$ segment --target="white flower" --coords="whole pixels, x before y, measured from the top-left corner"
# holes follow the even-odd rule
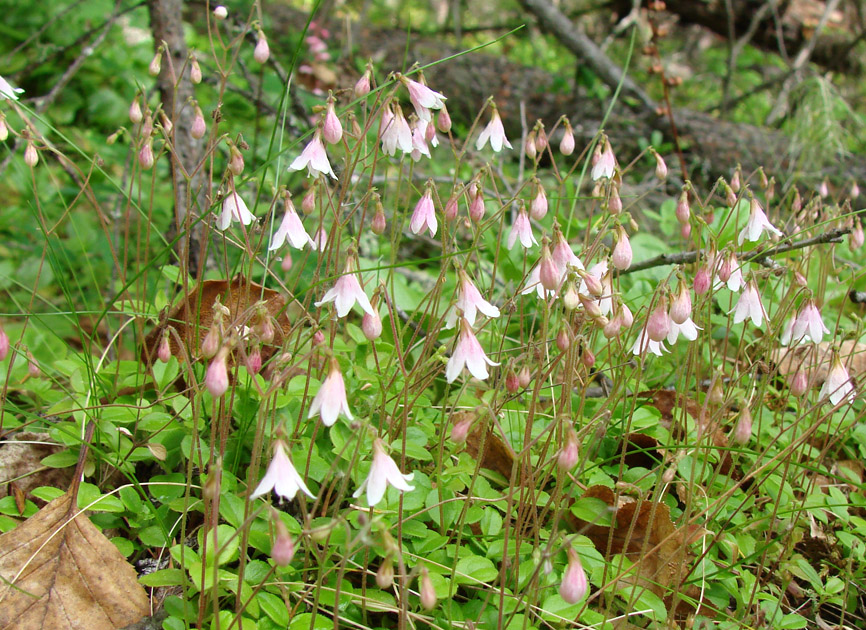
[[[217,224],[218,229],[225,231],[230,225],[232,221],[238,221],[248,226],[254,219],[254,215],[250,212],[242,198],[238,195],[234,188],[232,189],[223,201],[221,214]]]
[[[819,394],[819,400],[828,396],[831,403],[835,405],[846,399],[851,403],[855,398],[854,388],[847,370],[837,355],[834,355],[833,364],[827,378],[823,384]]]
[[[371,507],[377,505],[384,496],[386,488],[389,484],[401,491],[411,491],[415,488],[407,483],[413,479],[414,473],[402,474],[394,461],[385,451],[382,443],[377,437],[373,443],[373,457],[371,466],[367,477],[360,487],[354,492],[353,497],[357,498],[366,490],[367,503]]]
[[[507,243],[509,249],[513,248],[518,239],[524,248],[529,248],[534,244],[538,244],[532,232],[531,224],[525,208],[521,208],[511,230]]]
[[[616,164],[616,160],[611,146],[608,139],[604,136],[603,149],[601,141],[597,146],[593,159],[593,167],[591,173],[591,178],[596,181],[602,178],[610,179],[614,175]]]
[[[435,209],[432,197],[432,186],[428,185],[425,192],[417,203],[410,221],[410,230],[415,234],[420,234],[425,228],[429,230],[431,236],[435,236],[438,225],[435,213]]]
[[[747,224],[739,234],[738,239],[738,244],[742,245],[745,239],[753,242],[759,240],[761,233],[765,230],[779,236],[783,236],[782,232],[772,225],[757,200],[753,197],[750,202],[750,215]]]
[[[483,380],[489,376],[487,365],[494,366],[500,365],[488,358],[472,330],[467,320],[463,318],[461,324],[461,329],[454,351],[448,361],[446,368],[446,379],[448,383],[453,382],[462,371],[465,366],[476,379]]]
[[[363,310],[371,315],[375,313],[369,300],[360,284],[351,257],[346,266],[344,274],[336,281],[334,287],[327,291],[322,300],[315,303],[316,308],[334,301],[338,317],[343,317],[347,315],[357,301]]]
[[[293,248],[302,249],[307,244],[314,245],[312,240],[306,231],[291,201],[287,200],[285,208],[285,214],[279,227],[272,237],[270,245],[268,249],[271,251],[281,247],[287,239]]]
[[[632,354],[636,356],[640,355],[644,355],[647,351],[657,356],[662,356],[662,353],[668,351],[663,342],[652,341],[649,336],[644,326],[632,349]]]
[[[414,149],[411,129],[402,112],[398,104],[393,112],[387,107],[383,110],[381,126],[381,135],[382,147],[385,154],[390,156],[394,156],[398,148],[405,154],[411,154]]]
[[[301,170],[306,167],[308,170],[308,176],[313,177],[318,173],[336,178],[328,159],[324,144],[321,139],[320,133],[318,130],[312,139],[304,149],[299,157],[296,158],[289,167],[289,170]]]
[[[473,283],[466,272],[461,269],[459,274],[460,281],[455,309],[451,310],[446,320],[446,328],[452,328],[457,320],[457,310],[462,311],[464,318],[473,326],[478,312],[490,318],[499,317],[500,313],[498,308],[485,300]]]
[[[697,339],[698,331],[703,329],[696,326],[690,316],[682,324],[678,324],[671,319],[669,332],[667,336],[667,342],[671,345],[675,343],[680,334],[688,340],[693,341]]]
[[[436,92],[423,84],[404,77],[401,77],[409,92],[410,98],[419,119],[429,123],[432,119],[431,109],[440,109],[444,107],[444,101],[447,100],[441,93]]]
[[[319,414],[325,426],[332,426],[341,413],[349,420],[354,420],[347,401],[345,384],[336,359],[331,359],[329,373],[316,395],[311,405],[308,416],[310,419]]]
[[[797,317],[792,326],[791,333],[791,339],[795,341],[801,340],[819,343],[823,340],[823,336],[831,333],[824,324],[819,310],[813,300],[807,300]]]
[[[486,145],[489,139],[491,148],[497,153],[501,151],[504,146],[512,150],[512,146],[506,137],[503,125],[497,109],[494,107],[492,111],[491,118],[488,124],[482,132],[476,142],[476,149],[480,150]]]
[[[286,451],[282,440],[277,440],[273,458],[264,477],[250,497],[251,501],[267,494],[274,489],[279,497],[286,499],[293,499],[298,491],[302,491],[312,499],[316,498],[307,487],[292,463]]]
[[[766,317],[766,313],[762,304],[758,290],[753,279],[748,282],[744,291],[740,296],[735,309],[733,322],[737,324],[751,318],[755,326],[760,327],[763,321]]]
[[[18,99],[17,94],[25,92],[22,88],[13,88],[6,79],[0,76],[0,100],[5,100],[5,99],[17,101]]]

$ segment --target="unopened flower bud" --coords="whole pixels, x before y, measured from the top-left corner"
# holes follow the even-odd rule
[[[386,228],[386,219],[383,207],[380,201],[377,201],[376,208],[374,215],[371,221],[371,228],[374,233],[378,235],[383,234]]]
[[[152,147],[152,142],[149,138],[143,145],[139,151],[138,158],[139,163],[142,169],[147,170],[153,167],[155,159]]]
[[[570,346],[570,338],[567,331],[565,329],[561,329],[557,334],[555,340],[556,345],[558,349],[562,352],[567,351]]]
[[[578,462],[579,458],[579,441],[576,433],[570,426],[566,431],[565,442],[559,453],[557,460],[557,464],[562,471],[566,472],[571,471]]]
[[[245,164],[243,156],[239,149],[233,144],[230,147],[230,158],[228,167],[232,174],[237,177],[241,176],[245,168]]]
[[[260,64],[266,63],[270,55],[269,45],[266,37],[261,29],[258,32],[256,45],[254,50],[253,57],[256,62]]]
[[[437,127],[441,132],[446,134],[450,132],[452,125],[452,121],[446,107],[444,105],[439,111],[437,118]]]
[[[539,279],[543,288],[549,291],[557,291],[560,281],[560,274],[555,262],[552,257],[547,242],[543,244],[539,270]]]
[[[437,603],[437,599],[434,587],[426,566],[421,568],[420,585],[419,589],[421,605],[425,610],[430,611],[434,609]]]
[[[611,339],[619,335],[623,326],[621,314],[617,313],[612,319],[609,319],[602,329],[602,333],[606,339]]]
[[[604,296],[604,286],[601,280],[593,274],[586,272],[579,272],[589,293],[594,297],[598,298]]]
[[[315,211],[316,203],[316,198],[315,187],[311,187],[308,191],[304,196],[302,200],[301,207],[302,211],[306,214],[311,214]]]
[[[848,243],[851,250],[856,250],[863,246],[864,242],[864,231],[860,217],[855,217],[853,228],[849,236]]]
[[[223,395],[228,389],[228,373],[227,369],[228,347],[222,346],[212,360],[207,369],[205,380],[205,386],[213,397],[217,398]]]
[[[545,217],[548,211],[548,202],[544,188],[540,183],[536,182],[536,193],[530,204],[530,216],[534,219],[539,221]]]
[[[323,344],[325,340],[324,334],[321,330],[317,330],[313,335],[311,344],[315,347]]]
[[[143,113],[140,104],[138,95],[136,95],[129,108],[129,117],[131,122],[135,124],[140,123],[143,119]]]
[[[0,142],[5,142],[8,138],[9,134],[9,130],[6,121],[5,117],[0,114]]]
[[[512,394],[516,393],[521,389],[518,375],[512,370],[510,370],[506,376],[505,381],[505,386],[507,391]]]
[[[622,303],[620,306],[620,310],[619,314],[621,315],[624,328],[630,328],[633,324],[634,320],[633,315],[629,308],[626,304]]]
[[[342,138],[343,132],[342,125],[335,111],[335,106],[333,98],[329,98],[323,125],[322,130],[322,136],[327,143],[334,144],[339,143]]]
[[[171,356],[171,352],[169,340],[169,335],[168,331],[165,331],[162,336],[157,352],[157,357],[159,361],[166,363],[170,360]]]
[[[818,190],[819,195],[823,198],[829,197],[829,189],[828,184],[826,179],[820,183]]]
[[[683,324],[686,320],[690,318],[692,310],[692,304],[689,291],[685,283],[681,281],[679,287],[676,297],[672,301],[669,313],[671,320],[676,324]]]
[[[28,364],[28,373],[29,377],[34,378],[39,378],[41,375],[41,371],[40,366],[37,360],[29,349],[26,352],[26,357]]]
[[[683,239],[688,239],[691,234],[692,228],[690,223],[685,223],[680,225],[680,234]]]
[[[860,189],[857,183],[858,182],[853,182],[850,191],[850,195],[851,199],[856,199],[859,197],[860,193]]]
[[[542,124],[538,124],[538,129],[536,133],[535,142],[537,153],[540,154],[544,152],[548,145],[548,138]]]
[[[586,368],[591,369],[595,365],[596,359],[595,355],[589,347],[584,347],[581,357],[581,361]]]
[[[217,5],[213,10],[213,16],[218,20],[225,20],[228,15],[228,11],[226,7],[222,5]]]
[[[388,554],[383,560],[376,574],[376,582],[378,587],[382,590],[386,590],[392,587],[394,580],[394,570],[393,561]]]
[[[191,55],[190,62],[190,80],[193,84],[197,84],[201,83],[202,79],[202,73],[201,68],[199,64],[195,55]]]
[[[738,193],[740,189],[741,185],[740,175],[740,171],[739,166],[735,171],[731,179],[730,184],[730,188],[735,192],[733,193]]]
[[[444,214],[446,220],[450,222],[455,220],[457,218],[459,210],[458,201],[458,194],[455,192],[448,200],[445,205]]]
[[[148,71],[151,76],[155,76],[159,75],[161,70],[161,66],[162,48],[159,48],[149,64]]]
[[[796,214],[800,212],[802,208],[802,200],[800,195],[798,189],[794,188],[794,196],[792,200],[791,206],[791,210],[792,214]]]
[[[361,328],[364,335],[368,340],[372,341],[377,339],[381,336],[383,328],[381,319],[378,313],[372,314],[365,312],[362,321]]]
[[[295,549],[293,540],[287,529],[279,517],[275,515],[274,519],[277,531],[275,540],[272,546],[271,557],[275,565],[283,567],[289,565],[294,557]]]
[[[658,153],[654,151],[653,154],[655,158],[656,162],[655,174],[658,179],[662,180],[666,179],[668,174],[668,170],[665,162],[662,157]]]
[[[616,243],[611,256],[611,263],[617,269],[622,271],[626,270],[631,266],[633,254],[628,236],[624,229],[620,226],[617,231]]]
[[[707,394],[708,399],[711,404],[720,405],[724,402],[724,391],[722,381],[720,377],[715,379],[710,389]]]
[[[669,333],[671,321],[666,309],[665,299],[660,299],[648,319],[646,325],[646,330],[647,334],[651,340],[659,342],[663,341]]]
[[[521,389],[524,389],[528,387],[531,381],[531,373],[528,367],[524,366],[518,373],[518,381]]]
[[[206,123],[201,109],[197,104],[195,107],[195,113],[192,125],[190,129],[190,135],[197,140],[203,138],[206,132]]]
[[[262,367],[262,357],[260,348],[257,344],[253,349],[251,353],[247,356],[246,365],[249,374],[255,375],[259,373]]]
[[[566,603],[571,604],[575,604],[582,600],[586,595],[588,588],[588,581],[578,555],[570,546],[567,553],[568,557],[568,563],[559,588],[559,594]]]
[[[565,119],[564,124],[564,134],[560,142],[559,149],[563,156],[570,156],[573,152],[575,148],[575,141],[573,131],[569,121]]]
[[[451,440],[456,444],[461,444],[466,441],[472,422],[471,416],[459,420],[453,424],[450,436]]]
[[[685,224],[689,222],[690,218],[690,205],[688,199],[688,192],[683,191],[680,196],[676,208],[675,213],[677,221],[681,224]]]
[[[360,98],[366,96],[371,91],[371,74],[369,69],[364,72],[364,73],[357,81],[354,87],[354,93],[356,98]]]
[[[803,370],[797,370],[790,379],[789,385],[791,393],[795,396],[804,396],[808,390],[809,380],[807,373]]]
[[[283,257],[281,263],[281,269],[286,272],[290,271],[292,267],[293,263],[290,253],[286,253]]]
[[[0,328],[0,361],[4,360],[8,355],[10,347],[10,341],[8,335],[5,330],[1,325]]]
[[[566,289],[562,297],[563,306],[568,310],[574,310],[581,304],[580,297],[573,281],[569,281]]]
[[[693,284],[693,289],[696,295],[703,295],[710,289],[711,281],[710,272],[706,266],[702,266],[696,272]]]
[[[469,209],[469,216],[473,221],[478,222],[484,217],[485,211],[485,206],[482,191],[479,189],[473,197]]]
[[[752,416],[748,407],[744,406],[739,415],[738,420],[733,433],[732,438],[735,443],[743,445],[748,443],[752,434]]]
[[[537,151],[535,137],[535,132],[531,130],[527,135],[524,145],[524,150],[527,156],[530,160],[534,160],[537,156]]]
[[[220,335],[219,328],[216,322],[212,322],[209,330],[202,343],[201,350],[201,355],[205,358],[209,359],[215,356],[219,349],[220,339]]]
[[[34,142],[28,142],[24,152],[24,163],[29,167],[33,168],[38,164],[39,158],[38,153],[33,143]]]

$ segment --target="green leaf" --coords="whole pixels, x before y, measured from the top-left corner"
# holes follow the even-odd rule
[[[262,611],[271,619],[281,627],[287,627],[290,620],[289,612],[285,603],[281,598],[268,592],[262,591],[256,597]]]
[[[184,582],[184,570],[175,568],[168,568],[155,571],[151,573],[139,577],[139,581],[143,586],[152,587],[181,586]]]
[[[609,505],[603,500],[595,497],[587,497],[576,500],[571,509],[572,514],[582,520],[599,526],[608,527],[612,524],[612,512]]]
[[[457,564],[454,578],[457,584],[476,584],[479,582],[491,582],[496,579],[499,573],[494,564],[490,559],[484,557],[472,555],[462,559]]]

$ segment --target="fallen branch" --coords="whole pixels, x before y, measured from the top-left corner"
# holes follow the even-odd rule
[[[791,236],[779,244],[767,250],[759,250],[748,253],[741,257],[742,262],[752,262],[769,267],[773,267],[777,264],[772,260],[773,256],[805,248],[814,245],[841,242],[843,236],[851,232],[850,226],[832,229],[810,238],[790,243]],[[700,250],[670,254],[663,254],[634,264],[625,271],[621,271],[620,276],[651,268],[668,265],[683,264],[690,264],[696,262],[700,256],[704,254],[706,250]]]

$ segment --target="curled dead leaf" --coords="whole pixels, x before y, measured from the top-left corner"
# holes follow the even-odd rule
[[[56,499],[18,527],[0,536],[0,630],[115,630],[136,622],[150,612],[147,594],[139,583],[134,569],[117,549],[72,502],[71,495],[67,493]]]
[[[771,352],[771,360],[781,376],[789,376],[801,370],[805,371],[812,386],[820,386],[827,378],[831,365],[833,344],[829,342],[824,342],[817,344],[800,344],[795,346],[781,347]],[[839,357],[848,370],[851,376],[856,378],[866,372],[866,344],[862,344],[852,340],[845,340],[839,346]]]
[[[514,451],[497,433],[489,422],[478,422],[474,411],[459,411],[452,414],[451,420],[454,424],[468,418],[473,422],[466,439],[466,451],[474,458],[480,461],[481,467],[498,473],[510,480],[516,455]]]

